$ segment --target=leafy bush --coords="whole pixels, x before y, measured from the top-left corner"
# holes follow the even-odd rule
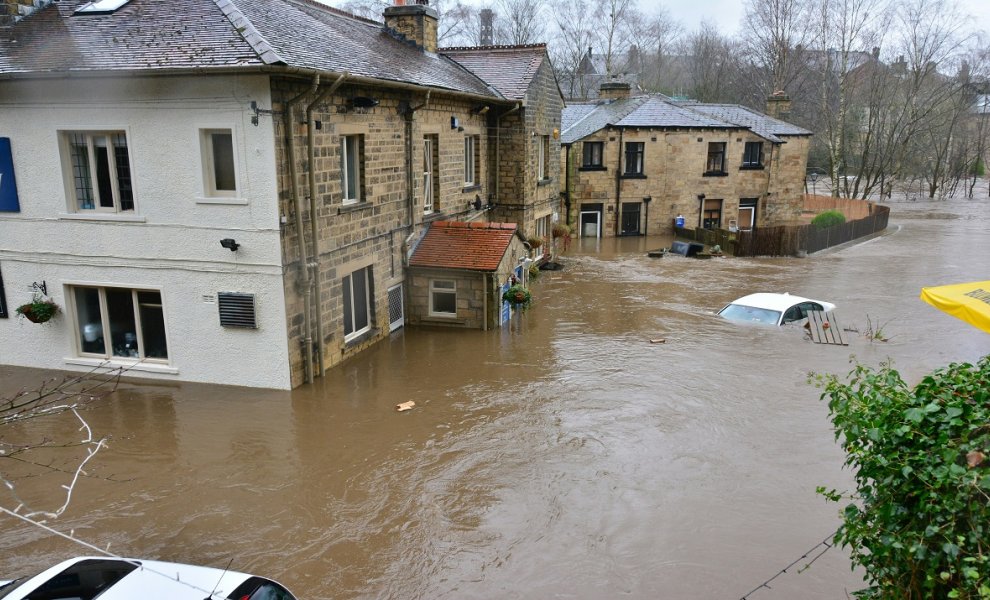
[[[846,464],[855,470],[857,501],[846,506],[834,541],[849,548],[853,562],[865,569],[869,587],[854,594],[861,599],[938,599],[987,600],[990,593],[990,470],[990,354],[973,365],[962,362],[934,371],[911,390],[888,363],[875,370],[857,364],[845,384],[833,376],[816,376],[828,400],[832,423],[847,455]],[[843,498],[837,491],[818,491],[834,502]]]
[[[827,228],[845,223],[845,217],[843,213],[837,210],[829,210],[816,215],[810,223],[820,229]]]

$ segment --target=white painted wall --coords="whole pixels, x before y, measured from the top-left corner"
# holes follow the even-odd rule
[[[258,125],[252,124],[251,100],[264,109],[272,108],[267,76],[214,75],[195,77],[0,81],[0,136],[10,137],[21,209],[20,213],[0,213],[0,266],[10,310],[31,298],[30,283],[46,281],[50,295],[61,307],[67,308],[66,285],[89,284],[162,289],[170,361],[166,367],[138,365],[132,374],[143,377],[286,389],[290,387],[281,258],[273,125],[271,116],[261,115]],[[82,130],[126,130],[134,189],[135,211],[101,218],[81,218],[69,204],[58,132]],[[20,318],[0,319],[0,364],[75,370],[88,369],[87,360],[76,360],[75,327],[68,313],[39,326]],[[199,130],[206,128],[233,129],[239,197],[220,204],[205,201]],[[204,296],[215,297],[221,290],[256,294],[258,330],[220,327],[217,305],[204,302]],[[242,246],[236,253],[219,246],[221,238],[233,238]]]

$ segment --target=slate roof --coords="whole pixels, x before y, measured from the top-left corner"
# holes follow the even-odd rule
[[[706,104],[674,101],[661,95],[625,98],[596,104],[569,104],[563,110],[561,144],[573,143],[608,126],[653,128],[664,129],[748,129],[770,141],[781,144],[784,140],[778,136],[801,135],[812,135],[809,131],[738,105]]]
[[[771,141],[779,143],[784,141],[779,136],[798,136],[813,135],[810,131],[739,105],[731,104],[697,104],[686,104],[695,110],[727,122],[750,129],[755,133]]]
[[[388,33],[382,24],[354,16],[310,0],[132,0],[112,14],[73,16],[73,11],[87,0],[58,0],[0,31],[0,77],[11,75],[89,73],[109,71],[152,72],[166,70],[252,69],[269,66],[310,69],[421,85],[499,98],[483,81],[447,57],[422,51]]]
[[[449,57],[480,78],[487,82],[505,98],[516,100],[522,100],[546,56],[546,47],[543,43],[531,45],[462,47],[440,48],[438,52]]]
[[[436,221],[431,224],[428,230],[415,249],[409,263],[410,267],[438,268],[493,272],[497,270],[508,249],[517,227],[514,223],[495,223]]]

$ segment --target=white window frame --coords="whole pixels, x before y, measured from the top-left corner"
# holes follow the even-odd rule
[[[537,163],[538,165],[538,177],[540,181],[544,181],[550,179],[549,174],[549,142],[550,136],[546,135],[542,136],[539,136],[538,157]]]
[[[341,194],[344,204],[354,204],[362,201],[361,193],[362,169],[360,152],[363,135],[359,134],[340,135],[341,169]],[[353,181],[354,197],[349,197],[348,191]]]
[[[457,317],[457,284],[456,280],[448,279],[431,279],[429,289],[429,312],[430,316],[443,317]],[[435,306],[435,294],[452,295],[454,300],[454,312],[449,312],[437,310]]]
[[[81,358],[96,359],[121,363],[150,363],[162,365],[171,365],[171,355],[168,334],[168,323],[165,312],[162,288],[150,287],[134,287],[85,283],[66,284],[66,297],[71,308],[70,312],[75,340],[74,349],[75,355]],[[107,299],[107,290],[124,290],[131,291],[138,356],[134,357],[115,355],[113,351]],[[76,289],[89,288],[98,290],[102,337],[104,341],[105,353],[89,352],[83,350],[82,331],[76,297]],[[141,316],[141,307],[150,305],[140,303],[138,297],[139,292],[157,292],[162,298],[162,305],[157,305],[161,310],[167,358],[148,357],[144,355],[146,347]],[[111,341],[108,345],[107,340]]]
[[[433,158],[433,150],[434,137],[430,135],[426,135],[423,139],[423,151],[424,155],[423,166],[424,202],[424,214],[428,214],[434,212],[434,185],[436,185],[433,176],[434,169]]]
[[[472,135],[466,135],[464,139],[464,182],[465,186],[472,186],[476,184],[476,138]]]
[[[364,307],[367,323],[364,327],[350,332],[346,332],[346,314],[343,320],[345,343],[353,340],[372,330],[374,322],[373,306],[374,302],[372,295],[373,269],[372,264],[358,269],[355,269],[343,277],[341,281],[342,289],[342,295],[350,294],[349,298],[351,323],[353,328],[356,321],[357,308],[355,301],[353,282],[355,273],[364,271],[364,282],[366,303]],[[342,305],[342,311],[346,311],[346,305]]]
[[[216,128],[200,129],[201,152],[203,167],[204,193],[207,197],[224,198],[238,197],[239,187],[239,175],[237,161],[237,154],[234,133],[233,129]],[[231,149],[230,163],[229,167],[233,175],[234,189],[217,189],[217,156],[214,141],[214,135],[226,135],[230,137]]]
[[[63,130],[58,133],[62,147],[63,169],[66,185],[69,212],[87,214],[98,213],[134,213],[136,209],[136,202],[134,190],[133,165],[126,130]],[[103,206],[100,189],[96,153],[96,147],[109,148],[114,147],[115,136],[121,136],[124,148],[127,149],[127,166],[128,172],[126,178],[130,193],[130,208],[123,208],[122,187],[115,155],[112,151],[107,166],[112,206]],[[86,166],[92,206],[83,206],[77,188],[76,181],[83,178],[77,174],[74,151],[76,135],[82,137],[87,149]],[[99,144],[101,137],[105,143]]]

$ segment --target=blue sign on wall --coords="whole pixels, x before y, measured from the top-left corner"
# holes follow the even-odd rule
[[[20,210],[15,178],[10,139],[8,138],[0,137],[0,211],[7,212],[19,212]]]

